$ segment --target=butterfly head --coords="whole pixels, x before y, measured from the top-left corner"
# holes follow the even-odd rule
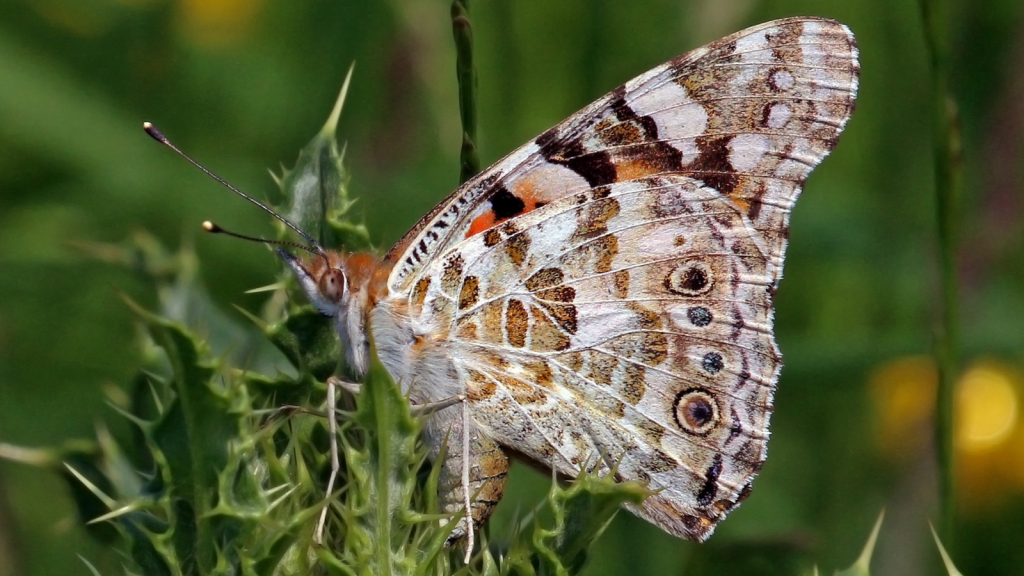
[[[369,350],[369,340],[367,332],[367,315],[376,300],[382,275],[377,259],[371,255],[362,253],[348,254],[331,251],[314,252],[306,261],[280,248],[278,252],[292,270],[310,301],[323,314],[333,318],[336,331],[342,341],[348,365],[358,376],[364,374],[368,368]]]
[[[347,306],[351,292],[348,275],[345,270],[345,257],[337,252],[325,252],[313,255],[307,262],[282,249],[278,249],[279,254],[293,271],[307,296],[317,309],[322,313],[329,316],[336,316]]]
[[[151,137],[173,150],[195,166],[242,198],[270,214],[305,240],[306,244],[248,236],[229,231],[208,220],[202,224],[205,231],[269,245],[292,247],[308,253],[310,257],[307,262],[280,248],[278,252],[296,275],[305,293],[320,312],[334,319],[336,330],[344,345],[349,366],[360,376],[368,369],[369,343],[366,328],[367,313],[375,299],[372,295],[382,283],[370,281],[381,277],[376,259],[367,254],[346,255],[326,250],[309,234],[264,204],[241,191],[198,163],[175,146],[154,126],[146,121],[143,128]]]
[[[304,260],[281,248],[276,250],[295,275],[300,285],[310,301],[319,312],[333,319],[335,330],[342,342],[348,365],[358,376],[364,374],[368,368],[369,348],[366,321],[368,311],[374,300],[371,280],[375,277],[376,259],[369,255],[359,254],[346,255],[339,252],[325,250],[311,241],[312,246],[288,242],[251,237],[228,231],[211,222],[205,222],[203,226],[206,231],[264,243],[282,245],[300,249],[310,254]]]

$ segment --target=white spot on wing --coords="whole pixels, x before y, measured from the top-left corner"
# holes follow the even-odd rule
[[[532,195],[536,201],[548,203],[575,191],[589,190],[590,186],[584,178],[574,171],[566,167],[544,161],[520,177],[513,177],[506,182],[506,187],[511,191],[521,197]],[[482,213],[490,209],[489,204],[485,204],[478,212]]]
[[[735,52],[743,63],[763,65],[767,62],[770,63],[778,60],[769,49],[770,45],[767,39],[768,31],[760,31],[756,33],[747,35],[737,39]],[[739,66],[738,75],[729,83],[734,90],[742,90],[757,78],[761,66]]]
[[[770,77],[770,81],[777,89],[785,91],[791,89],[795,83],[795,79],[789,71],[785,70],[775,70]]]
[[[729,158],[730,163],[738,172],[749,172],[756,168],[770,148],[770,142],[767,136],[760,134],[739,134],[730,141],[728,146],[730,151]]]
[[[691,98],[684,87],[672,81],[659,84],[651,90],[641,90],[629,100],[629,105],[638,115],[651,117],[657,124],[659,138],[666,141],[675,148],[681,151],[683,156],[682,160],[685,165],[694,160],[699,153],[693,140],[705,132],[708,122],[708,113],[702,105]]]
[[[759,54],[755,55],[750,53],[763,51],[769,47],[766,30],[744,36],[736,40],[736,48],[735,53],[740,55],[742,61],[759,61],[763,56]]]
[[[771,105],[767,121],[768,128],[776,129],[780,129],[785,127],[788,123],[792,115],[792,112],[788,105],[781,103],[776,103]]]

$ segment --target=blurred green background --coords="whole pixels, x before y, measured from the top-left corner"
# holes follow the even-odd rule
[[[258,311],[263,297],[242,292],[272,281],[279,264],[262,248],[198,232],[206,217],[242,233],[272,234],[268,219],[152,141],[140,129],[147,119],[212,169],[258,198],[276,189],[265,169],[291,163],[327,117],[349,64],[357,66],[338,134],[347,143],[352,193],[376,243],[384,250],[457,184],[460,131],[448,2],[443,0],[337,1],[232,0],[9,0],[0,4],[0,442],[39,447],[93,434],[98,420],[117,421],[101,390],[126,383],[139,365],[135,323],[118,291],[152,304],[147,285],[127,270],[88,259],[68,244],[83,241],[118,242],[147,229],[169,246],[195,245],[203,279],[222,310],[245,323],[232,304]],[[793,215],[786,274],[777,298],[777,333],[786,361],[776,399],[770,456],[751,496],[704,545],[678,541],[624,512],[599,542],[590,574],[807,573],[814,562],[827,573],[853,562],[881,508],[887,511],[873,572],[906,575],[940,573],[926,522],[936,518],[936,476],[930,429],[936,375],[929,359],[939,302],[927,63],[918,4],[908,0],[588,0],[472,0],[480,95],[480,147],[485,166],[636,74],[711,40],[758,22],[793,15],[826,15],[850,25],[860,44],[862,77],[857,109],[835,153],[813,174]],[[1024,4],[1019,0],[950,2],[951,83],[963,117],[965,187],[958,211],[963,370],[957,397],[958,517],[951,552],[964,574],[1024,573],[1024,377],[1024,193]],[[47,472],[0,461],[0,575],[88,574],[79,554],[109,574],[120,573],[120,556],[90,539],[78,526],[64,483]],[[497,536],[539,499],[549,479],[518,465],[492,531]]]

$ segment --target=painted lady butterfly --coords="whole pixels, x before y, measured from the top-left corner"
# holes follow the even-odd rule
[[[463,404],[435,412],[424,429],[436,457],[444,438],[459,439],[442,464],[443,506],[448,513],[471,509],[474,526],[484,523],[502,495],[510,450],[574,478],[583,467],[648,484],[656,493],[632,511],[678,537],[704,541],[721,519],[745,497],[765,459],[773,394],[781,365],[772,330],[772,298],[781,275],[791,209],[809,172],[831,151],[853,110],[859,71],[855,38],[845,25],[821,18],[793,18],[764,23],[711,43],[629,81],[468,181],[427,215],[381,260],[369,254],[321,252],[306,260],[281,252],[317,309],[335,319],[349,365],[359,375],[368,369],[371,331],[382,363],[416,405],[455,399]],[[451,541],[473,533],[462,524]]]

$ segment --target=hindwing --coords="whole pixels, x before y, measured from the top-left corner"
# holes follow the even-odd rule
[[[596,187],[587,194],[563,198],[496,228],[496,238],[472,236],[428,268],[427,277],[442,277],[453,261],[462,269],[461,282],[431,282],[421,303],[423,315],[450,318],[450,355],[471,399],[473,418],[485,433],[529,457],[573,476],[584,466],[606,471],[616,468],[620,478],[642,480],[661,492],[646,501],[640,513],[679,535],[700,539],[740,496],[764,460],[772,395],[780,359],[771,335],[770,293],[774,280],[742,210],[718,192],[684,175],[665,175]]]

